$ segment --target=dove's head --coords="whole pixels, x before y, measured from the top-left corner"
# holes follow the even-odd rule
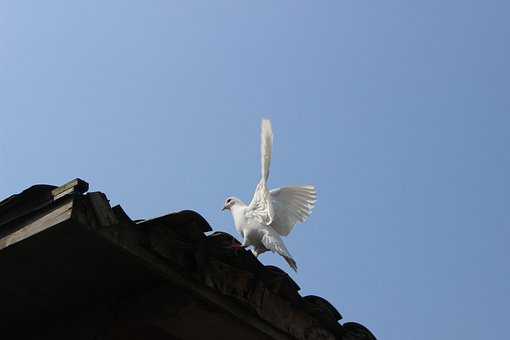
[[[225,200],[224,207],[223,206],[222,211],[225,210],[231,210],[231,208],[237,204],[237,205],[242,203],[243,202],[239,199],[235,197],[229,197]]]

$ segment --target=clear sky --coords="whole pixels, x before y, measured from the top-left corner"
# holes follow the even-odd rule
[[[197,210],[217,229],[235,234],[231,215],[219,212],[226,197],[233,194],[249,202],[260,175],[259,144],[260,118],[271,118],[275,135],[270,185],[315,184],[320,198],[309,222],[298,226],[286,241],[301,270],[291,275],[307,294],[320,295],[333,303],[348,321],[361,321],[383,340],[501,339],[508,331],[508,307],[510,303],[510,208],[510,114],[510,30],[508,1],[182,1],[0,1],[0,193],[3,198],[36,183],[61,184],[77,176],[89,181],[92,190],[107,192],[112,204],[121,204],[132,218],[148,218],[183,209]],[[276,255],[264,254],[260,261],[290,270]]]

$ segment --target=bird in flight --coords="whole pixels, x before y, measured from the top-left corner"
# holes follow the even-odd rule
[[[285,187],[268,190],[267,184],[272,153],[273,134],[271,122],[263,118],[261,128],[261,178],[257,186],[251,202],[247,205],[237,197],[227,197],[222,210],[229,210],[233,217],[236,229],[243,238],[243,242],[238,248],[246,248],[252,246],[252,252],[256,257],[267,251],[275,252],[282,256],[293,270],[297,272],[297,265],[280,236],[287,236],[293,229],[295,224],[304,222],[310,215],[315,204],[317,195],[313,185]]]

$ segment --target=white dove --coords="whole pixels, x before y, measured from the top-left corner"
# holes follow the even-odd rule
[[[306,186],[286,187],[268,190],[267,185],[271,160],[273,136],[271,122],[263,118],[261,128],[261,163],[262,177],[256,188],[254,195],[250,204],[246,205],[243,201],[235,197],[228,197],[222,210],[230,210],[234,220],[236,230],[240,233],[243,238],[242,248],[253,246],[252,253],[257,256],[268,250],[275,252],[282,256],[293,270],[297,272],[297,264],[289,252],[280,236],[287,236],[292,230],[295,224],[304,222],[310,215],[316,201],[316,189],[310,185]]]

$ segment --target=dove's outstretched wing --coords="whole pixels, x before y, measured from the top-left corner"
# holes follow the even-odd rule
[[[261,240],[262,243],[267,249],[277,253],[282,256],[293,270],[297,272],[297,264],[290,254],[286,247],[281,238],[275,231],[270,228],[266,228],[265,233]]]
[[[248,207],[247,212],[249,215],[255,217],[261,224],[270,225],[273,220],[273,210],[272,206],[271,195],[267,187],[267,183],[271,160],[273,136],[271,122],[263,118],[261,128],[261,179],[258,184],[251,202]]]
[[[300,187],[287,187],[274,189],[270,191],[271,199],[271,205],[273,209],[274,216],[271,225],[272,228],[277,231],[280,235],[285,236],[291,232],[295,224],[304,222],[310,215],[315,204],[317,195],[314,186],[302,186]]]

